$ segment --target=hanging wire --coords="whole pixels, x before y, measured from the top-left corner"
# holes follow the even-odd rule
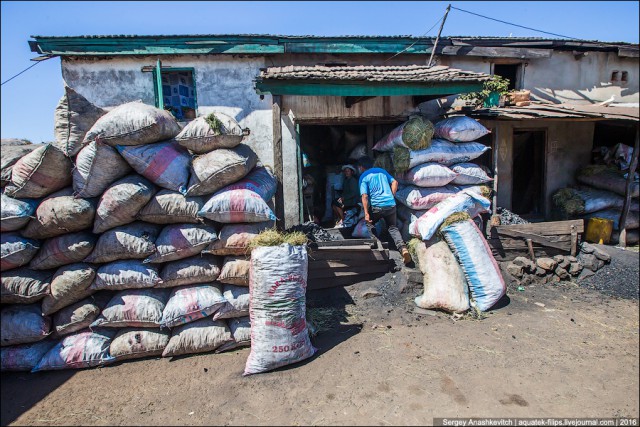
[[[480,17],[509,25],[510,25],[533,31],[542,33],[558,37],[579,41],[583,41],[588,42],[599,45],[605,47],[620,47],[619,45],[615,45],[599,42],[595,42],[563,35],[549,32],[513,23],[486,16],[473,12],[451,6],[451,8],[456,10]],[[639,49],[635,46],[624,46],[627,48],[634,49]]]
[[[40,63],[52,58],[53,57],[49,57],[49,58],[44,59],[36,62],[22,71],[10,78],[0,84],[0,86],[1,86],[17,77],[30,69],[34,67]]]
[[[386,62],[399,55],[408,50],[416,44],[422,38],[432,31],[435,27],[437,25],[444,19],[444,14],[439,20],[435,22],[433,26],[426,32],[419,37],[416,41],[401,51],[395,54],[389,58],[384,61],[385,62]]]

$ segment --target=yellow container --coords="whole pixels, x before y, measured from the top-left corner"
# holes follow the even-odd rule
[[[613,228],[613,220],[608,219],[593,217],[588,220],[585,235],[585,240],[590,243],[607,244],[609,243]]]

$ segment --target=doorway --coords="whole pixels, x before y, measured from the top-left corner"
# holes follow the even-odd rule
[[[330,228],[334,226],[336,221],[331,205],[332,201],[338,197],[342,189],[343,176],[341,171],[342,165],[355,165],[358,158],[368,154],[369,145],[373,146],[382,136],[393,129],[398,123],[379,124],[300,124],[298,132],[302,169],[302,179],[303,217],[305,221],[314,221],[325,227]]]
[[[514,130],[513,136],[512,189],[512,211],[526,219],[533,220],[543,218],[544,214],[545,151],[546,141],[546,130]]]

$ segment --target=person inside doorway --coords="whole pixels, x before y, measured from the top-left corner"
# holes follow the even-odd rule
[[[337,220],[336,227],[349,227],[355,225],[357,221],[357,216],[359,209],[358,205],[360,196],[357,179],[355,178],[356,168],[351,165],[345,165],[341,167],[344,175],[343,187],[339,197],[333,201],[332,206],[334,216]]]
[[[383,169],[373,167],[373,162],[369,156],[363,156],[358,161],[358,169],[361,174],[359,180],[359,185],[365,221],[368,229],[370,238],[374,237],[373,230],[377,222],[382,218],[388,227],[388,231],[402,257],[405,264],[411,263],[411,257],[397,227],[395,194],[398,188],[398,181],[393,178],[388,172]]]

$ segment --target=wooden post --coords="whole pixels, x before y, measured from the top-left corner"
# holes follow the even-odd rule
[[[533,262],[536,262],[535,255],[533,247],[532,239],[527,238],[526,241],[530,257]]]
[[[374,145],[374,126],[372,125],[368,125],[366,126],[367,148],[367,155],[372,158],[373,158],[373,149],[372,149]]]
[[[575,257],[577,253],[577,230],[575,226],[576,225],[571,225],[571,250],[570,254]]]
[[[494,135],[493,158],[493,169],[494,167],[493,176],[493,187],[492,210],[491,225],[493,226],[500,225],[499,218],[497,214],[497,203],[498,181],[498,164],[499,158],[498,154],[499,150],[499,134],[498,130],[499,126],[497,123],[493,131]]]
[[[619,240],[619,245],[622,247],[626,247],[626,221],[630,205],[631,193],[631,185],[633,182],[636,169],[637,169],[638,161],[640,138],[640,128],[636,123],[636,136],[631,163],[629,167],[625,193],[625,200],[619,222],[620,235]]]
[[[274,174],[277,179],[277,187],[275,197],[275,214],[277,218],[276,225],[278,229],[283,230],[284,228],[284,205],[283,182],[283,166],[282,143],[281,110],[281,95],[272,95],[272,109],[273,115],[272,119],[273,135],[273,147],[274,169]]]

